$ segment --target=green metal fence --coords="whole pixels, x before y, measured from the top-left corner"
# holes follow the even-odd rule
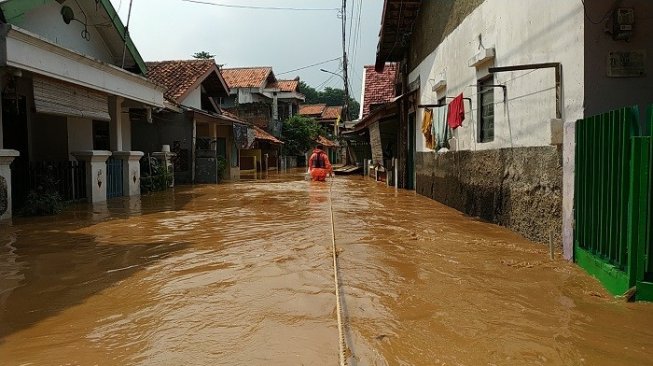
[[[653,105],[648,110],[647,126],[644,126],[646,136],[636,138],[633,145],[635,172],[638,165],[640,169],[639,174],[635,174],[637,181],[633,187],[635,216],[635,228],[632,239],[637,243],[637,261],[636,265],[637,289],[637,299],[653,300],[653,235],[652,231],[653,221]]]
[[[646,281],[653,280],[647,276],[653,274],[653,265],[648,255],[651,251],[650,237],[651,215],[650,193],[651,189],[651,140],[650,133],[643,134],[639,124],[639,113],[637,107],[629,107],[578,121],[576,133],[575,246],[574,256],[577,263],[599,279],[610,292],[616,295],[622,294],[633,286],[638,285],[638,298],[653,300],[653,291],[649,292]]]

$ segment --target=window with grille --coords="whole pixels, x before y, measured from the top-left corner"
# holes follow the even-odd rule
[[[484,143],[485,142],[490,142],[494,140],[494,87],[492,86],[494,82],[493,77],[490,77],[480,80],[478,84],[479,108],[479,115],[478,142]]]

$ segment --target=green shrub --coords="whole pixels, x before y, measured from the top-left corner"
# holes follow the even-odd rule
[[[30,190],[26,198],[25,204],[19,212],[20,215],[27,216],[44,216],[57,214],[63,210],[64,206],[63,199],[56,189],[57,183],[56,179],[50,175],[45,175],[37,176],[38,183],[35,189]]]
[[[225,158],[221,156],[217,156],[217,174],[218,182],[219,182],[223,181],[225,173],[226,173],[227,162]]]

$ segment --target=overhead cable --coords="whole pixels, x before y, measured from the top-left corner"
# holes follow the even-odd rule
[[[181,1],[200,4],[220,7],[231,8],[243,9],[260,10],[277,10],[300,11],[341,11],[337,8],[307,8],[285,7],[275,7],[259,6],[239,5],[220,3],[198,0],[181,0]]]
[[[286,74],[305,69],[312,67],[317,66],[331,62],[342,59],[340,58],[342,57],[339,57],[332,59],[313,64],[305,66],[291,70],[280,73],[276,73],[276,75],[282,75]]]

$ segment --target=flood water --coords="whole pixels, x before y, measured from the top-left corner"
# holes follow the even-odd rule
[[[307,182],[297,173],[249,181],[177,189],[132,200],[112,200],[104,207],[73,206],[54,218],[20,218],[0,224],[0,365],[336,365],[339,359],[329,215],[328,184]],[[336,178],[332,186],[342,295],[344,302],[346,341],[351,353],[349,365],[653,365],[653,303],[626,303],[609,297],[599,284],[574,265],[559,259],[550,261],[546,247],[529,242],[506,229],[473,219],[411,192],[391,189],[360,177]]]

